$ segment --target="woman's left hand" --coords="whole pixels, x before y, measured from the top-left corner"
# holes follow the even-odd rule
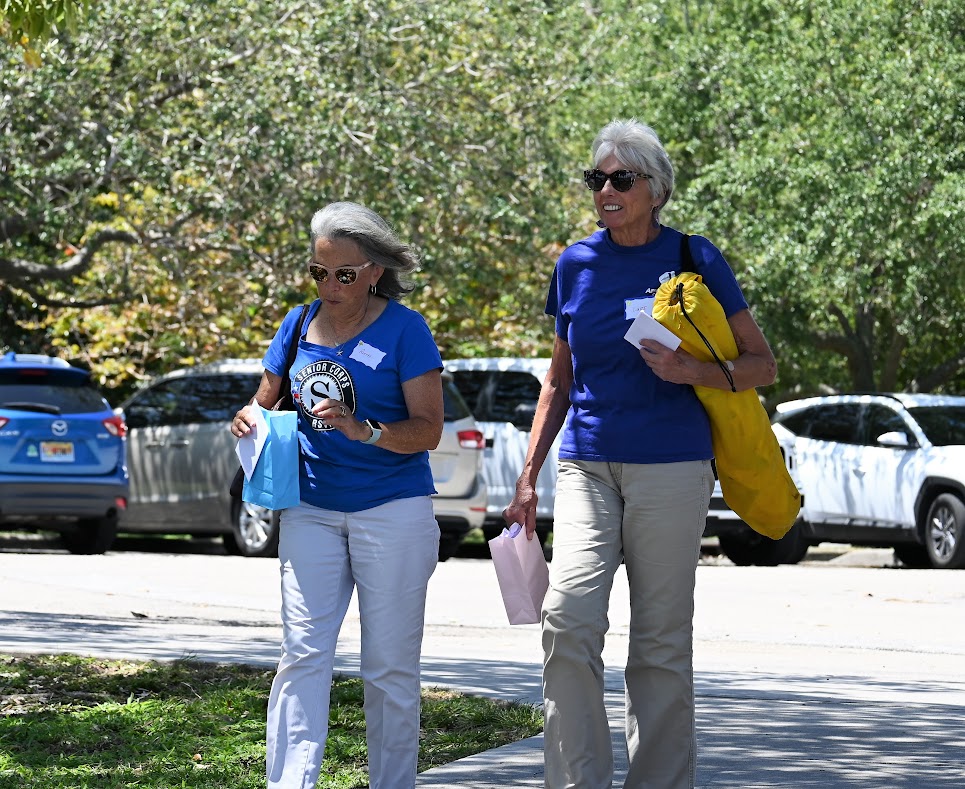
[[[356,419],[349,408],[343,401],[327,398],[317,403],[311,410],[312,414],[320,418],[350,439],[360,441],[370,436],[370,427]]]
[[[697,377],[697,369],[701,362],[681,348],[674,351],[656,341],[646,340],[640,347],[641,357],[654,373],[662,380],[677,384],[693,384]]]

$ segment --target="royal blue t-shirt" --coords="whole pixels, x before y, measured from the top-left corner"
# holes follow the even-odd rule
[[[570,345],[573,364],[573,382],[570,392],[571,405],[561,439],[559,458],[626,463],[662,463],[709,459],[713,456],[709,420],[692,387],[662,381],[649,368],[637,349],[623,337],[641,307],[651,313],[654,297],[661,282],[682,271],[680,252],[682,233],[663,225],[657,238],[648,244],[627,248],[614,243],[605,229],[566,248],[557,262],[547,296],[546,313],[556,318],[556,334]],[[691,236],[690,245],[694,267],[729,317],[748,307],[735,277],[720,251],[704,237]]]
[[[342,512],[356,512],[399,499],[435,493],[427,451],[403,455],[350,439],[309,413],[318,401],[329,398],[342,400],[359,421],[371,418],[386,424],[409,419],[401,384],[442,366],[441,356],[425,320],[417,312],[390,300],[382,314],[368,327],[337,350],[308,342],[301,336],[295,361],[289,372],[298,418],[300,450],[300,500],[312,505]],[[263,359],[264,368],[281,377],[293,334],[297,328],[301,310],[299,306],[285,317]],[[309,306],[309,322],[321,306],[318,299]]]

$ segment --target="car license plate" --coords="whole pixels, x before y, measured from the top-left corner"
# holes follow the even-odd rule
[[[40,443],[40,458],[42,462],[59,462],[61,463],[74,462],[75,458],[74,450],[74,446],[72,442],[62,442],[48,441]]]

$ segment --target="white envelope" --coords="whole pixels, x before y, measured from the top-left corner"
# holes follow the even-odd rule
[[[251,476],[263,449],[268,437],[268,427],[261,407],[255,410],[254,422],[249,433],[238,439],[235,450],[246,478],[250,480]]]
[[[675,334],[661,324],[645,311],[641,310],[625,334],[625,338],[630,344],[639,349],[640,341],[644,339],[652,339],[675,351],[679,346],[681,341]]]

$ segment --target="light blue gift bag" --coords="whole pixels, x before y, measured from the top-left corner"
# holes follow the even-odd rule
[[[244,481],[242,497],[243,501],[259,505],[272,510],[280,510],[295,506],[300,502],[300,493],[298,463],[299,453],[297,430],[297,413],[293,411],[273,411],[262,409],[263,415],[268,426],[268,437],[250,477]]]

